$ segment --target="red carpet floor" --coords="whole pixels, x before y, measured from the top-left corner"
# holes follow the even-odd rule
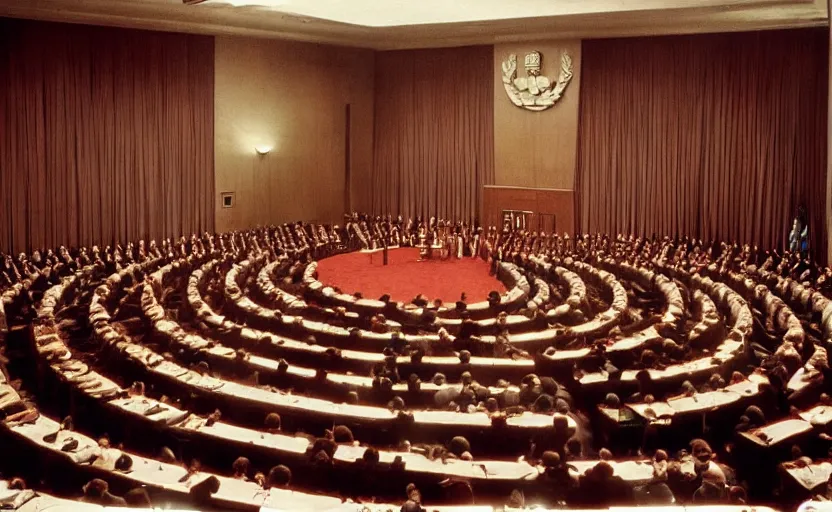
[[[488,292],[496,290],[502,293],[505,289],[501,282],[488,274],[489,267],[487,263],[478,258],[418,261],[420,251],[414,247],[389,250],[388,266],[383,266],[383,252],[367,253],[356,252],[338,255],[320,260],[318,264],[318,277],[321,282],[339,288],[345,293],[361,292],[365,298],[376,299],[388,293],[394,301],[408,302],[420,293],[424,294],[432,300],[436,298],[452,303],[458,300],[463,292],[467,295],[467,302],[472,303],[486,299]]]

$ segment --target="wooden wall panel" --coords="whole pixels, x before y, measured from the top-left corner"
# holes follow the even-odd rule
[[[296,220],[335,222],[342,218],[345,207],[346,105],[351,103],[351,201],[354,208],[368,208],[369,202],[365,197],[372,160],[374,61],[372,51],[270,40],[236,37],[217,37],[216,42],[215,85],[215,179],[216,229],[222,231]],[[222,208],[219,195],[224,192],[235,192],[234,208]],[[259,145],[273,146],[271,152],[264,156],[257,155],[254,148]]]
[[[494,45],[494,109],[495,185],[573,190],[577,149],[577,131],[581,70],[581,42],[577,40],[556,40]],[[512,52],[518,56],[518,76],[525,76],[523,65],[525,55],[535,49],[543,54],[542,74],[553,80],[557,79],[561,63],[561,54],[564,50],[571,56],[573,64],[573,77],[560,100],[550,109],[540,112],[532,112],[517,107],[509,101],[503,86],[501,64]]]
[[[486,226],[501,226],[502,211],[507,209],[532,211],[536,213],[530,220],[529,229],[538,231],[538,214],[553,214],[555,219],[555,231],[561,233],[574,233],[574,194],[573,190],[494,186],[485,186],[483,199],[485,215],[481,222]]]

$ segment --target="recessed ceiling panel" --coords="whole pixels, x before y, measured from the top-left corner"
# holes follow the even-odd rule
[[[556,39],[572,39],[779,29],[828,25],[828,0],[201,0],[0,0],[0,16],[182,32],[276,38],[375,49],[421,48]]]
[[[374,27],[451,23],[560,16],[582,14],[625,12],[644,10],[698,8],[710,6],[722,6],[733,8],[744,6],[772,4],[777,0],[207,0],[200,5],[221,4],[237,6],[256,6],[265,7],[279,11],[344,23]]]

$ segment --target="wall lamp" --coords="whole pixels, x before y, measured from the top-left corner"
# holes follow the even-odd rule
[[[267,154],[271,151],[272,147],[270,146],[256,146],[255,149],[258,155],[263,156]]]

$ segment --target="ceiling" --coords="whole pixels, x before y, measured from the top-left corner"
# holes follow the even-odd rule
[[[184,32],[277,38],[380,49],[433,47],[563,38],[589,38],[753,30],[828,25],[827,0],[209,0],[196,5],[184,5],[182,0],[0,0],[0,16],[4,16]]]
[[[622,0],[459,0],[251,0],[205,0],[202,5],[223,4],[239,7],[258,6],[277,12],[283,12],[349,24],[374,27],[473,22],[497,20],[562,16],[596,13],[616,13],[646,11],[659,9],[689,9],[708,5],[755,6],[776,4],[772,1],[742,0],[729,2],[700,0],[636,0],[627,2]]]

